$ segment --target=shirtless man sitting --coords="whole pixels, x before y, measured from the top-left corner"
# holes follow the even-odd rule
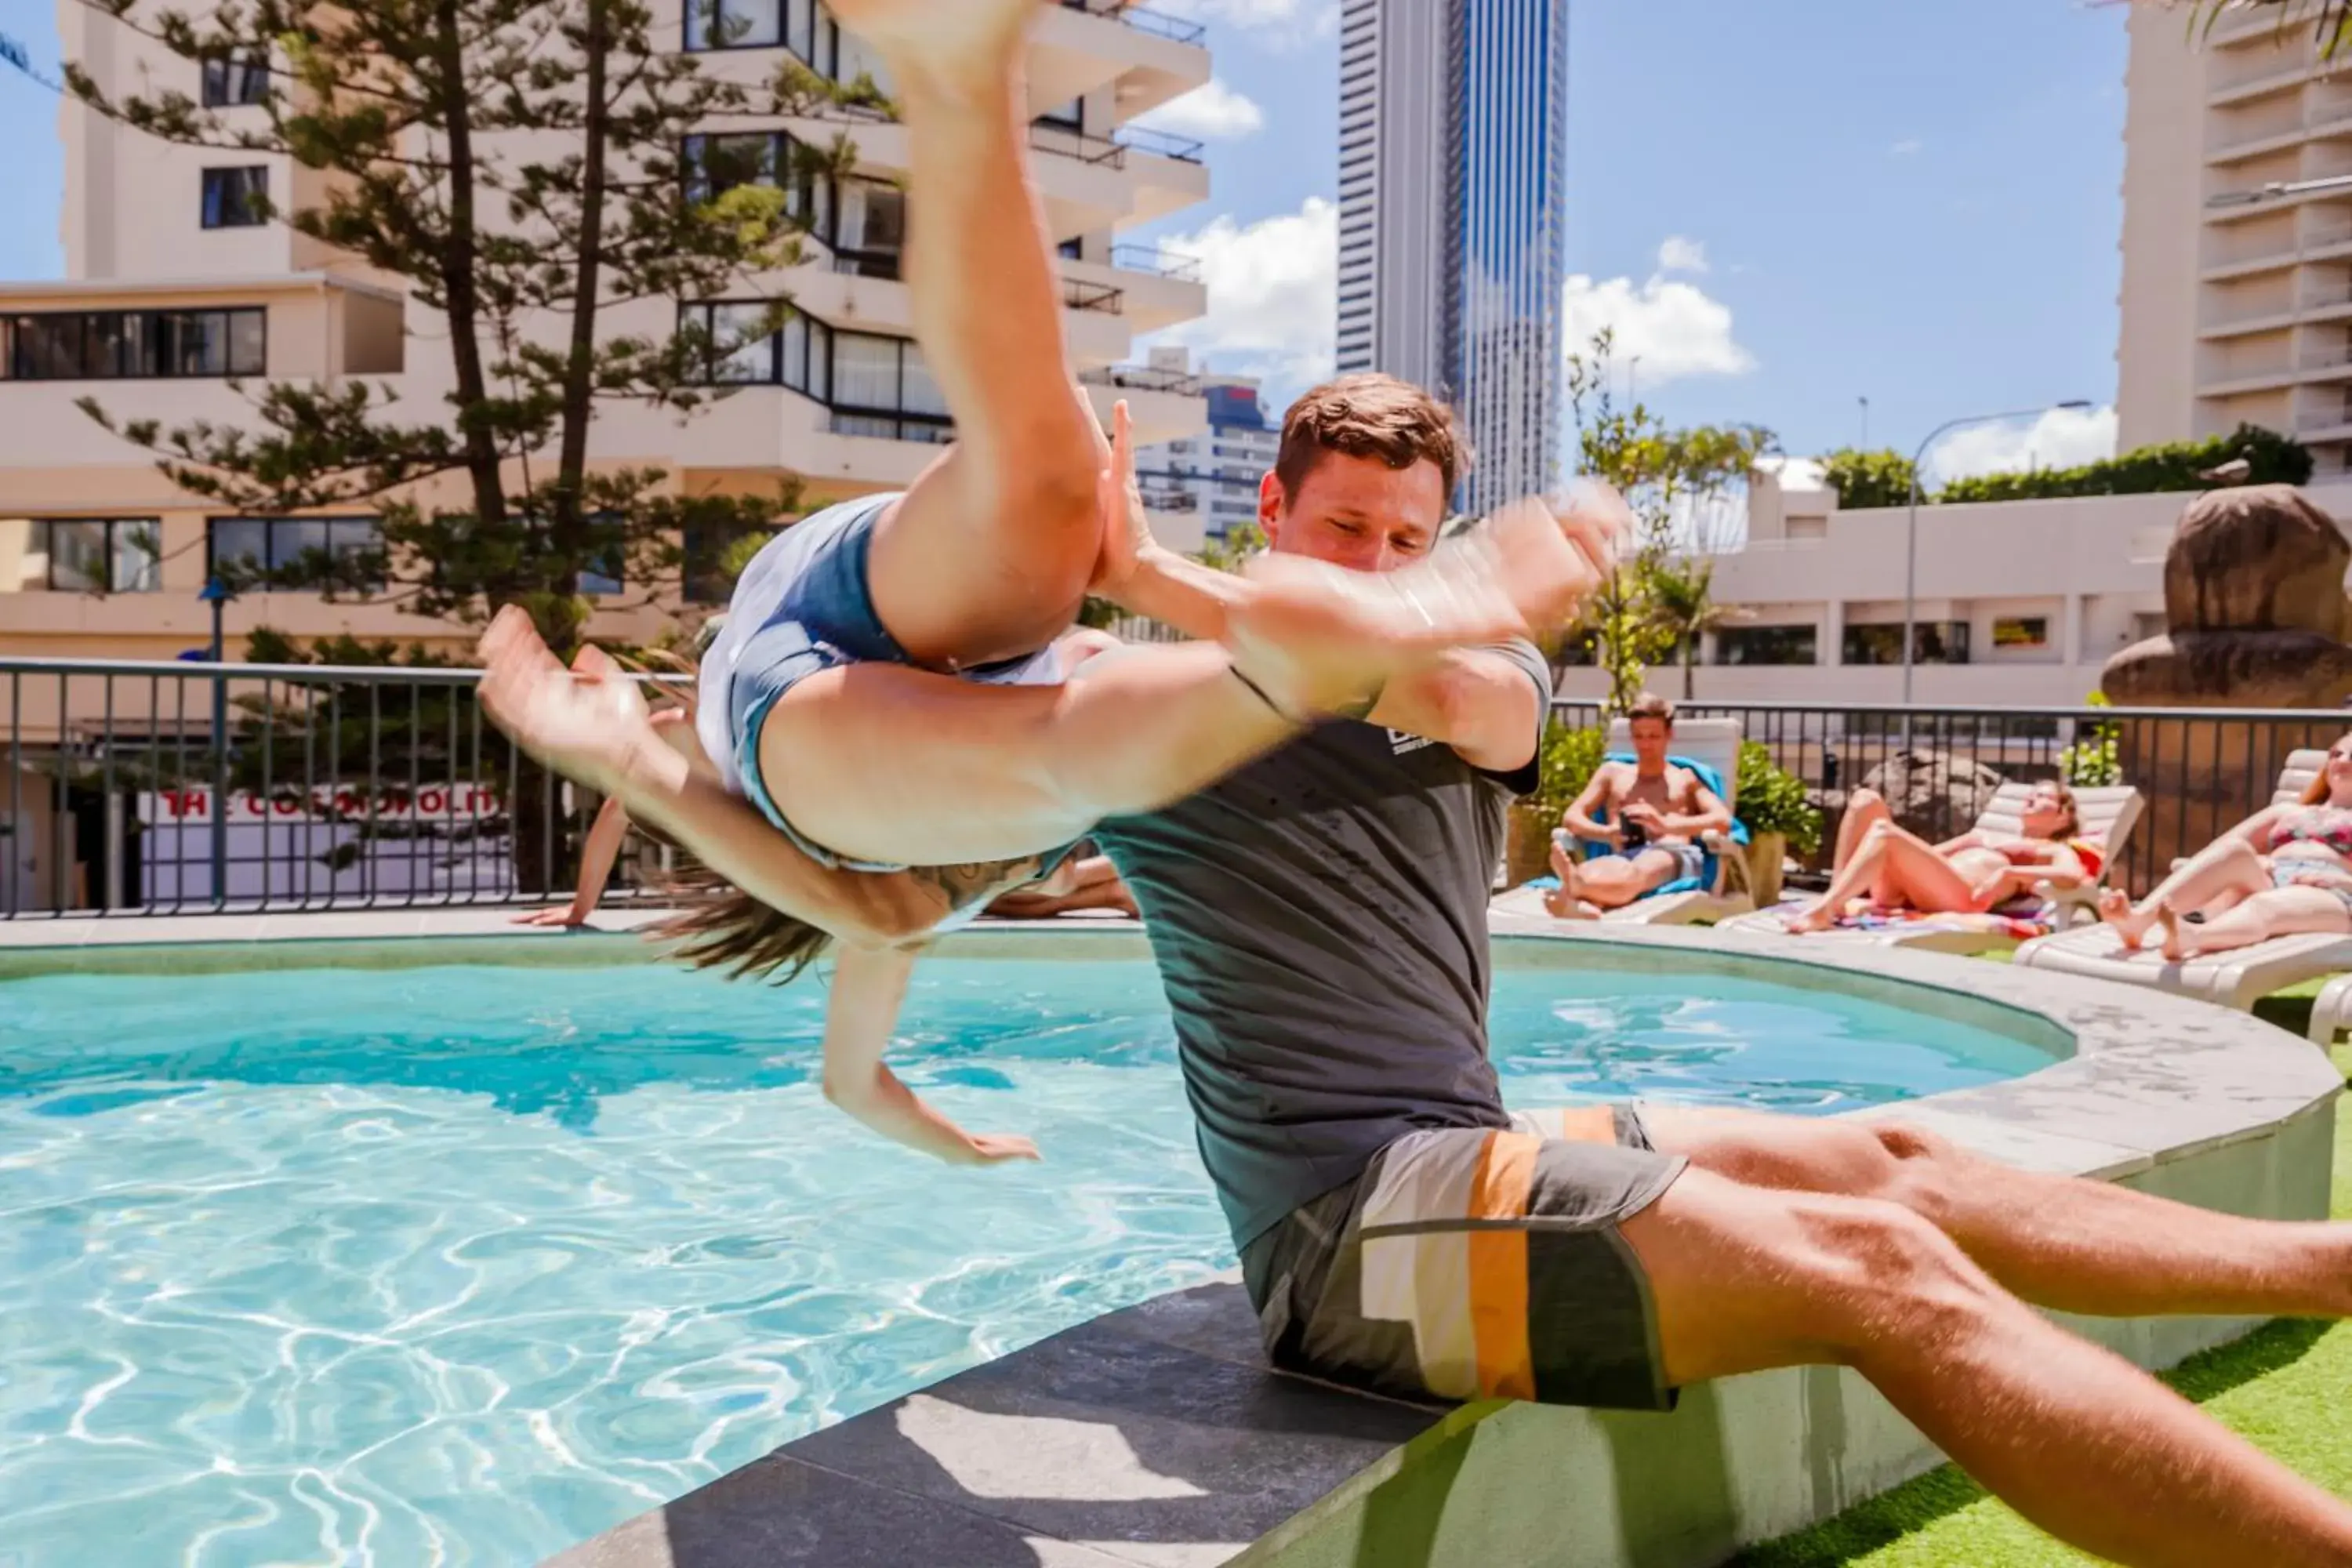
[[[1564,811],[1562,830],[1555,834],[1550,862],[1562,886],[1546,898],[1546,908],[1559,919],[1590,919],[1633,904],[1669,885],[1704,875],[1703,836],[1731,829],[1734,814],[1693,771],[1668,763],[1675,708],[1662,696],[1644,693],[1628,712],[1636,760],[1633,763],[1604,763],[1582,794]],[[1612,852],[1580,865],[1574,853],[1576,840],[1607,843]]]

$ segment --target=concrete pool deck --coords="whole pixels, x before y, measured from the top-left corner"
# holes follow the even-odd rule
[[[749,1568],[752,1564],[946,1564],[971,1568],[1205,1568],[1215,1563],[1330,1568],[1464,1563],[1698,1568],[1839,1511],[1939,1462],[1937,1454],[1858,1377],[1830,1368],[1761,1373],[1689,1390],[1674,1415],[1624,1415],[1494,1403],[1447,1410],[1399,1404],[1268,1373],[1237,1284],[1180,1292],[1093,1321],[805,1438],[551,1560],[562,1568]],[[2102,1178],[2231,1212],[2293,1219],[2326,1215],[2338,1075],[2320,1051],[2271,1025],[2192,1001],[1964,959],[1756,938],[1729,952],[1696,931],[1577,931],[1497,918],[1498,966],[1608,968],[1664,977],[1693,972],[1893,995],[1925,1011],[2011,1017],[2010,1032],[2071,1054],[2028,1076],[1859,1114],[1924,1124],[1980,1152],[2035,1169]],[[510,910],[455,910],[390,914],[222,916],[186,920],[0,923],[0,976],[32,969],[163,970],[340,962],[614,962],[641,945],[509,925]],[[950,941],[956,954],[1127,959],[1148,953],[1131,921],[983,927]],[[2251,1327],[2245,1321],[2068,1321],[2148,1367],[2166,1366]],[[610,931],[647,918],[624,910],[598,923]]]

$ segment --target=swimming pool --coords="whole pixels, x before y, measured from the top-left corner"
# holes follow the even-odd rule
[[[1044,1164],[980,1172],[945,1169],[880,1142],[823,1104],[814,1081],[821,992],[737,987],[658,967],[336,969],[183,976],[57,975],[0,983],[0,1544],[27,1565],[525,1564],[830,1421],[1087,1318],[1202,1278],[1232,1259],[1192,1145],[1157,980],[1139,962],[938,960],[920,973],[898,1065],[911,1084],[972,1128],[1034,1135]],[[1845,994],[1736,978],[1507,967],[1497,976],[1494,1028],[1507,1096],[1521,1106],[1633,1093],[1832,1111],[2031,1071],[2052,1058],[2024,1040]]]

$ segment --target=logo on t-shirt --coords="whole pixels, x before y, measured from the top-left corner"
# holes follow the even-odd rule
[[[1391,728],[1387,731],[1394,755],[1403,755],[1431,746],[1436,742],[1425,737],[1415,736]]]

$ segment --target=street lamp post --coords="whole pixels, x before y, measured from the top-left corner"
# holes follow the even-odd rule
[[[221,672],[225,658],[225,605],[234,596],[217,576],[210,577],[198,597],[211,609],[210,662],[213,667],[212,743],[214,772],[210,844],[212,898],[215,907],[225,906],[226,891],[226,843],[229,819],[226,701],[225,675]]]
[[[1916,651],[1916,605],[1918,510],[1921,497],[1920,468],[1928,450],[1945,435],[1960,428],[2038,416],[2056,410],[2082,412],[2094,406],[2089,401],[2077,399],[2026,409],[1955,418],[1931,431],[1915,452],[1910,478],[1906,537],[1906,566],[1903,640],[1903,705],[1908,710],[1913,700]]]

